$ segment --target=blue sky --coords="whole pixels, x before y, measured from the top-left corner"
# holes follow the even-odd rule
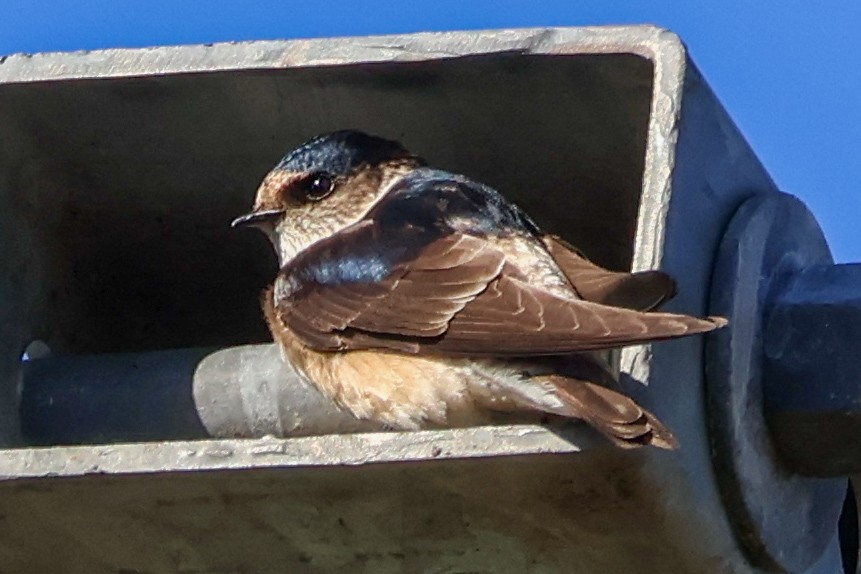
[[[679,32],[702,71],[780,187],[803,198],[822,224],[838,261],[861,261],[861,36],[861,3],[857,0],[806,0],[701,2],[629,0],[539,1],[475,0],[407,1],[275,1],[87,0],[0,0],[0,54],[197,43],[242,40],[377,34],[437,30],[640,23],[654,23]]]

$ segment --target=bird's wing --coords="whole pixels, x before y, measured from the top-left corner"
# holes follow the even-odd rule
[[[613,443],[622,448],[635,448],[648,444],[670,450],[678,448],[678,442],[672,433],[660,420],[629,397],[610,389],[583,379],[555,374],[534,377],[528,380],[532,384],[540,384],[549,389],[564,405],[565,415],[586,421]]]
[[[504,256],[481,239],[459,235],[446,236],[426,246],[415,255],[390,267],[385,262],[362,260],[364,250],[375,251],[380,245],[371,226],[361,226],[328,240],[306,258],[282,270],[276,283],[274,292],[275,312],[308,346],[321,349],[392,348],[414,352],[418,351],[416,343],[421,340],[432,340],[445,335],[452,318],[487,287],[500,274]],[[326,267],[332,268],[339,277],[327,276]],[[386,271],[377,274],[376,264]]]
[[[605,269],[591,262],[575,248],[555,235],[543,235],[542,240],[548,251],[579,295],[585,300],[607,305],[642,311],[648,311],[656,308],[674,296],[676,292],[675,281],[668,275],[660,271],[646,271],[634,273],[616,272]]]
[[[492,234],[498,223],[516,227],[512,222],[487,222],[487,213],[492,210],[485,202],[486,189],[464,188],[470,182],[432,179],[419,186],[412,181],[403,193],[391,193],[362,221],[310,247],[281,269],[273,291],[274,317],[292,330],[306,345],[319,350],[383,348],[408,352],[471,356],[521,356],[559,354],[605,348],[708,331],[716,327],[716,321],[663,313],[643,313],[555,295],[530,282],[494,243]],[[508,217],[503,206],[496,206],[502,217]]]

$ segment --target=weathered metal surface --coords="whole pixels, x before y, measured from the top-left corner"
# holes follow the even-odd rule
[[[861,362],[858,357],[861,338],[861,264],[826,265],[799,269],[783,278],[783,283],[772,293],[767,316],[763,325],[763,388],[766,412],[773,439],[783,460],[796,472],[812,476],[847,476],[861,472]]]
[[[311,573],[486,572],[518,574],[526,572],[630,572],[629,554],[636,555],[639,568],[655,572],[686,572],[694,566],[675,547],[653,547],[654,518],[668,517],[672,509],[655,507],[654,485],[638,482],[630,470],[642,464],[642,454],[595,451],[566,455],[501,456],[509,429],[481,430],[487,440],[476,446],[481,458],[431,458],[434,432],[416,435],[428,460],[374,464],[349,456],[359,466],[318,464],[322,454],[313,446],[306,456],[309,466],[279,468],[276,461],[290,457],[280,453],[254,454],[232,463],[246,441],[213,446],[213,455],[206,455],[207,443],[184,443],[164,449],[187,459],[211,457],[217,466],[245,469],[164,473],[162,459],[151,464],[160,474],[92,474],[82,478],[25,479],[0,485],[0,540],[6,572],[56,572],[88,574],[104,572],[198,572]],[[116,447],[112,457],[140,456],[128,448]],[[609,527],[608,512],[626,519]],[[323,445],[339,447],[341,442],[325,438]],[[379,442],[373,452],[382,452],[390,442]],[[713,571],[720,571],[721,557],[715,557]],[[455,434],[445,433],[443,449]],[[516,451],[525,451],[519,436]],[[313,444],[310,439],[294,439],[299,443]],[[273,459],[276,467],[260,468]],[[226,445],[238,449],[229,454]]]
[[[727,222],[741,203],[752,195],[777,193],[773,184],[672,33],[649,27],[497,31],[13,56],[0,63],[0,332],[5,346],[0,357],[0,439],[20,444],[17,408],[20,352],[31,339],[45,339],[57,353],[135,352],[208,345],[219,347],[266,340],[255,298],[276,269],[269,250],[257,236],[231,234],[226,224],[246,209],[260,177],[285,150],[315,133],[349,126],[398,138],[433,164],[488,182],[605,266],[665,269],[679,279],[679,294],[669,309],[706,314],[714,259]],[[493,449],[509,430],[468,429],[432,435],[476,439],[478,458],[437,461],[423,434],[325,436],[281,441],[305,452],[311,469],[286,463],[294,449],[272,470],[269,455],[234,455],[260,442],[235,442],[230,472],[183,466],[214,443],[159,443],[68,449],[18,449],[0,454],[2,522],[0,570],[86,572],[362,571],[627,572],[753,572],[721,504],[706,428],[702,337],[624,350],[620,363],[625,389],[664,420],[681,439],[681,451],[626,453],[589,443],[579,428],[573,446],[544,430],[503,453]],[[840,559],[836,535],[807,574],[838,572]],[[394,437],[379,445],[393,454],[378,465],[363,457],[364,436]],[[73,478],[52,477],[61,461],[99,470]],[[407,457],[410,444],[430,452],[421,462]],[[116,449],[112,464],[104,464],[104,448]]]
[[[166,471],[178,472],[240,470],[251,467],[285,469],[295,467],[360,466],[364,464],[520,455],[532,455],[545,453],[568,454],[589,450],[600,441],[596,434],[584,427],[568,433],[560,433],[529,425],[522,425],[401,433],[366,433],[283,439],[268,437],[257,439],[174,441],[159,443],[137,443],[93,446],[11,449],[0,451],[1,477],[6,480],[52,478],[86,477],[92,475],[156,474]]]
[[[728,227],[717,258],[712,296],[712,310],[738,319],[710,339],[708,347],[708,400],[715,465],[725,504],[740,540],[757,566],[772,572],[801,572],[814,564],[834,536],[847,487],[847,478],[826,480],[805,478],[794,474],[778,456],[766,424],[763,401],[766,391],[763,380],[763,320],[769,308],[769,294],[785,275],[807,266],[831,263],[830,253],[815,219],[797,199],[783,193],[751,198],[741,206]]]

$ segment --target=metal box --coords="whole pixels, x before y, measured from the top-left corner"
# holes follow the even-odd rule
[[[0,437],[9,448],[0,452],[0,571],[81,573],[230,572],[753,572],[721,500],[707,430],[703,337],[625,349],[620,364],[626,389],[676,431],[683,446],[679,452],[614,450],[580,426],[560,435],[541,427],[519,426],[411,433],[373,433],[294,438],[175,440],[112,444],[125,437],[105,435],[105,445],[29,447],[19,410],[22,353],[33,340],[44,341],[54,354],[90,355],[262,343],[268,339],[258,308],[258,292],[275,275],[275,260],[261,237],[232,232],[227,223],[247,208],[260,177],[290,147],[319,132],[351,126],[401,140],[432,164],[487,182],[524,207],[543,226],[566,237],[599,263],[615,269],[663,268],[679,280],[679,294],[669,309],[706,315],[714,262],[726,226],[738,207],[751,196],[778,191],[698,72],[677,36],[655,27],[516,30],[293,41],[276,41],[63,54],[13,55],[0,62]],[[835,523],[823,524],[824,543],[793,563],[811,574],[841,569]],[[145,404],[124,404],[129,417],[160,424],[160,415]],[[175,393],[184,410],[195,406],[186,386]]]

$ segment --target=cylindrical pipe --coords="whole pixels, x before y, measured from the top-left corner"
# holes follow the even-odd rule
[[[25,362],[20,411],[25,442],[35,445],[80,444],[181,439],[304,435],[353,432],[377,429],[339,410],[281,359],[279,351],[275,345],[254,345],[220,349],[192,349],[91,356],[53,356]]]
[[[296,372],[289,363],[282,359],[280,350],[275,344],[242,346],[222,349],[207,355],[198,363],[193,376],[193,395],[197,413],[211,437],[300,436],[380,430],[379,425],[361,421],[341,410]]]
[[[796,472],[811,476],[844,476],[861,473],[861,311],[861,264],[816,265],[800,271],[786,280],[770,302],[763,327],[763,382],[765,414],[774,440],[783,461]]]

